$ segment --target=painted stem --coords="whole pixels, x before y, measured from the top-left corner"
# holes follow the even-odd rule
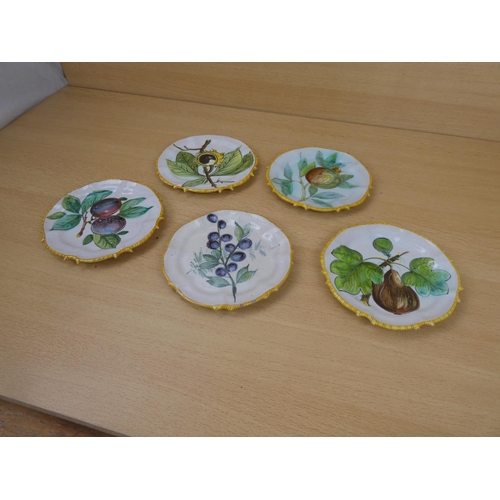
[[[83,220],[83,224],[80,231],[79,232],[76,236],[78,238],[80,238],[82,236],[86,226],[90,221],[87,220],[87,217],[88,211],[84,213]]]

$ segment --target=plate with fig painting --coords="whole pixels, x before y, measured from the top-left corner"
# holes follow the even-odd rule
[[[130,252],[149,238],[158,227],[159,222],[163,219],[163,207],[157,195],[146,186],[126,180],[106,180],[84,186],[66,195],[58,201],[45,217],[43,223],[44,243],[51,252],[66,259],[71,259],[77,262],[96,262],[115,257],[125,252]]]
[[[269,186],[281,199],[296,206],[311,210],[325,212],[338,211],[351,208],[362,203],[368,197],[371,186],[371,176],[364,166],[357,160],[349,154],[334,150],[319,148],[303,148],[286,152],[278,157],[268,168],[266,173]]]
[[[387,224],[367,224],[342,230],[329,242],[323,251],[321,258],[323,273],[327,278],[327,284],[334,295],[343,305],[360,316],[366,317],[375,325],[390,329],[399,330],[416,329],[423,325],[433,325],[451,315],[459,301],[460,278],[452,263],[439,247],[427,239],[413,232]]]
[[[157,162],[157,170],[161,180],[172,187],[192,192],[203,193],[220,192],[227,189],[231,190],[247,181],[252,176],[257,165],[257,159],[251,149],[241,141],[230,137],[214,135],[204,135],[202,136],[193,136],[178,140],[164,150]]]
[[[291,258],[292,254],[291,245],[285,234],[276,226],[265,218],[255,214],[238,211],[223,210],[204,215],[180,228],[174,235],[167,248],[164,258],[164,273],[168,283],[185,299],[193,304],[217,310],[224,309],[230,310],[249,305],[266,298],[273,292],[278,290],[288,277],[292,263]]]

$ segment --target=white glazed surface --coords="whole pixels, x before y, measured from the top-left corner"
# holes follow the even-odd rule
[[[212,142],[207,146],[206,151],[215,150],[221,153],[227,153],[234,150],[239,147],[242,155],[243,156],[252,150],[246,144],[239,140],[227,136],[209,135],[202,135],[198,136],[193,136],[178,140],[174,143],[181,148],[200,148],[208,138]],[[158,172],[163,179],[176,186],[181,187],[185,182],[191,180],[187,177],[180,177],[174,174],[168,166],[167,160],[175,161],[177,154],[181,151],[172,144],[165,149],[160,156],[158,162]],[[241,182],[250,176],[255,164],[255,153],[252,152],[254,160],[250,167],[236,175],[232,176],[224,176],[219,179],[225,182],[220,183],[216,182],[217,190],[208,183],[189,188],[190,191],[205,191],[207,190],[216,191],[221,188],[225,188],[232,186]],[[203,175],[203,170],[200,166],[199,171],[200,175]],[[188,151],[196,156],[198,151]],[[218,180],[217,176],[215,176],[214,180]]]
[[[303,158],[307,159],[308,164],[315,161],[316,152],[321,151],[325,159],[332,154],[337,152],[337,161],[345,164],[341,168],[343,174],[355,176],[348,181],[358,187],[349,189],[335,188],[332,190],[324,190],[320,189],[320,192],[329,192],[334,191],[344,196],[343,198],[335,199],[330,202],[333,208],[356,204],[365,196],[370,186],[370,175],[364,166],[357,160],[349,154],[328,149],[320,148],[303,148],[286,152],[278,157],[272,164],[269,173],[269,177],[275,188],[284,197],[279,185],[272,180],[275,178],[284,178],[284,170],[287,164],[291,167],[293,174],[293,180],[298,180],[298,169],[297,164]],[[293,190],[291,194],[285,197],[294,202],[299,202],[301,195],[301,185],[297,182],[293,182]],[[325,208],[310,200],[301,201],[300,203],[314,208]]]
[[[453,306],[459,290],[459,283],[457,274],[452,264],[446,256],[437,246],[418,234],[394,226],[382,224],[370,224],[347,229],[340,233],[329,245],[324,254],[324,266],[328,273],[330,280],[337,292],[347,303],[378,321],[392,326],[408,326],[427,321],[432,321],[446,314]],[[373,248],[373,240],[380,237],[389,238],[394,245],[392,255],[408,251],[398,262],[408,266],[412,259],[420,257],[429,257],[435,260],[434,269],[444,270],[451,274],[451,278],[446,282],[449,289],[448,294],[437,296],[430,295],[426,297],[419,296],[420,306],[416,311],[400,315],[396,315],[385,310],[378,306],[371,297],[369,307],[360,301],[361,294],[355,296],[343,291],[339,291],[335,284],[336,275],[330,271],[330,263],[337,258],[331,254],[332,250],[339,246],[344,245],[359,252],[365,259],[372,256],[385,257]],[[394,269],[403,274],[407,270],[395,264]],[[384,273],[389,269],[385,268]]]
[[[154,192],[145,186],[131,181],[114,179],[102,181],[90,184],[68,193],[82,200],[93,191],[106,190],[112,191],[111,197],[115,198],[126,197],[130,199],[143,197],[147,198],[139,205],[152,208],[142,216],[132,219],[127,219],[125,230],[129,233],[120,237],[121,241],[116,248],[102,249],[91,243],[83,246],[82,242],[86,235],[92,234],[90,225],[87,225],[84,233],[80,238],[76,237],[80,230],[82,223],[67,231],[51,230],[56,220],[44,219],[44,232],[47,245],[55,251],[65,256],[72,256],[82,260],[99,259],[116,253],[137,243],[148,235],[156,226],[162,210],[160,201]],[[62,206],[62,198],[54,206],[47,215],[59,212],[67,212]]]
[[[208,234],[216,229],[216,224],[207,221],[207,214],[181,227],[175,234],[169,244],[164,257],[164,269],[169,279],[185,297],[192,301],[209,306],[236,306],[256,300],[270,290],[278,286],[288,274],[291,264],[291,248],[289,240],[280,229],[263,217],[245,212],[224,210],[213,213],[226,222],[227,226],[221,233],[234,235],[236,221],[241,227],[249,223],[253,229],[248,236],[253,242],[252,249],[256,259],[251,258],[249,250],[244,250],[247,256],[245,260],[238,264],[239,268],[249,265],[249,271],[258,270],[251,280],[238,284],[237,299],[234,303],[231,286],[218,288],[208,284],[206,279],[190,270],[195,253],[211,253],[206,245]],[[262,255],[255,247],[259,240],[266,255]]]

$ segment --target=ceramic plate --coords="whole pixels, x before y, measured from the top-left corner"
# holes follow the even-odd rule
[[[304,148],[286,152],[277,158],[268,168],[266,173],[268,183],[276,194],[285,201],[294,205],[313,210],[327,212],[348,209],[362,203],[369,194],[371,186],[371,176],[363,165],[349,154],[333,150],[320,148]]]
[[[459,300],[460,278],[452,263],[436,245],[418,234],[388,224],[370,224],[343,229],[329,242],[323,251],[321,258],[323,272],[327,278],[327,284],[336,298],[346,307],[358,315],[367,317],[373,324],[386,328],[398,330],[416,329],[425,324],[432,325],[450,316]]]
[[[145,186],[134,182],[123,180],[106,180],[88,185],[71,192],[55,204],[43,221],[44,242],[51,252],[66,259],[71,259],[77,262],[96,262],[115,257],[136,247],[146,241],[158,227],[159,221],[163,219],[163,208],[159,199],[153,191]]]
[[[279,228],[261,216],[245,212],[223,210],[203,216],[185,225],[175,233],[164,256],[164,272],[168,282],[182,297],[194,304],[214,309],[233,309],[245,306],[266,298],[280,287],[288,276],[292,264],[291,259],[292,252],[289,240]]]
[[[164,150],[157,163],[158,173],[162,181],[171,186],[188,191],[201,193],[220,192],[227,189],[231,189],[244,183],[252,176],[257,164],[257,158],[247,145],[240,141],[226,136],[204,135],[181,139]]]

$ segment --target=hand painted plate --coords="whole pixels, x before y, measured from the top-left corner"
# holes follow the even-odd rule
[[[375,325],[396,330],[418,329],[421,325],[433,325],[451,315],[459,301],[460,278],[452,263],[436,245],[420,235],[398,227],[386,224],[370,224],[348,228],[341,231],[327,244],[321,256],[321,261],[323,272],[327,279],[327,284],[334,295],[343,305],[360,316],[366,317]]]
[[[51,252],[66,259],[89,263],[118,257],[121,253],[128,252],[146,241],[158,227],[159,222],[163,219],[163,207],[159,199],[153,191],[145,186],[134,182],[123,180],[106,180],[88,185],[71,192],[55,204],[43,221],[44,243]]]
[[[188,191],[202,193],[220,192],[227,189],[231,189],[244,183],[252,176],[257,164],[257,159],[249,147],[241,141],[229,137],[213,135],[203,135],[181,139],[164,150],[157,163],[157,169],[161,180],[170,186]]]
[[[245,212],[223,210],[203,216],[185,225],[176,232],[171,241],[164,256],[164,271],[167,281],[183,298],[196,305],[214,309],[234,309],[252,304],[266,298],[283,284],[290,272],[292,251],[289,240],[279,228],[261,216]]]
[[[286,152],[277,158],[267,169],[267,183],[280,198],[291,204],[316,211],[328,212],[351,208],[362,203],[369,195],[369,190],[371,186],[371,176],[364,166],[349,154],[333,150],[320,148],[304,148]]]

